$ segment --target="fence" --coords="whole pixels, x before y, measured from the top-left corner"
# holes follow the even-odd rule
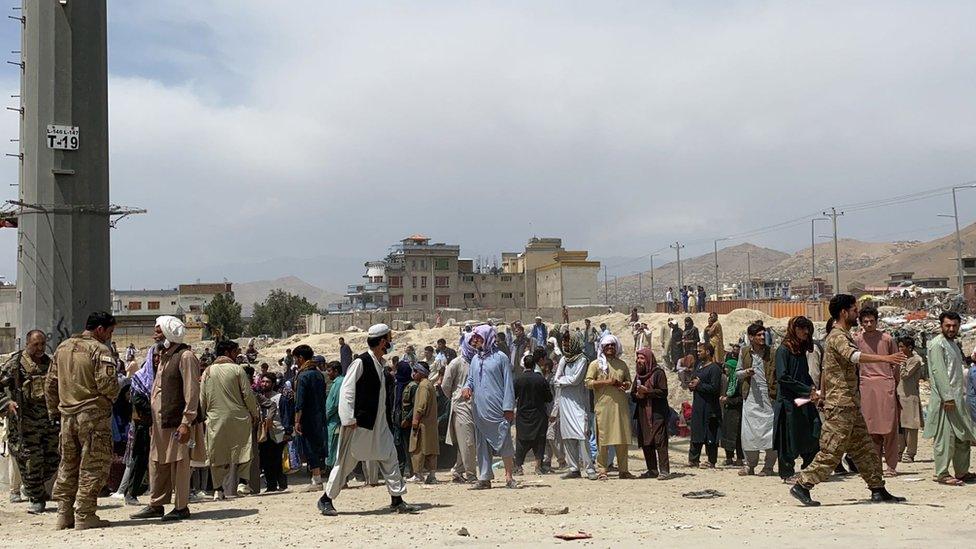
[[[805,316],[813,321],[824,321],[829,317],[826,301],[793,301],[771,300],[724,300],[722,301],[708,301],[705,305],[705,312],[721,314],[727,314],[736,309],[750,309],[757,310],[775,318],[789,318],[795,316]],[[666,303],[657,303],[655,310],[661,313],[667,312]]]
[[[312,334],[341,332],[352,326],[365,329],[374,324],[383,323],[391,326],[398,321],[417,323],[426,323],[431,326],[435,325],[437,312],[421,311],[363,311],[359,312],[322,315],[314,314],[306,316],[306,332]],[[490,318],[506,323],[518,320],[531,323],[537,315],[550,323],[562,323],[562,308],[540,308],[538,309],[473,309],[469,310],[451,309],[439,310],[442,321],[446,324],[450,318],[459,323],[470,321],[484,321]],[[575,321],[607,313],[607,306],[576,306],[568,307],[569,321]]]

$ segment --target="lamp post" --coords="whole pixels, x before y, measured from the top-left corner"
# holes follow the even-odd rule
[[[976,188],[976,183],[952,187],[953,215],[940,214],[939,217],[950,217],[954,219],[955,225],[957,274],[958,278],[959,292],[963,294],[964,288],[964,275],[962,259],[962,245],[959,224],[956,190]]]

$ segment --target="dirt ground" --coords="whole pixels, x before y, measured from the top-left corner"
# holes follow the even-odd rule
[[[410,485],[405,500],[423,506],[418,515],[387,515],[389,497],[384,487],[351,487],[335,499],[340,517],[322,517],[315,508],[316,494],[299,492],[308,478],[292,474],[289,492],[191,504],[192,520],[175,524],[129,520],[129,515],[139,508],[122,506],[116,499],[100,498],[100,515],[114,524],[105,530],[54,532],[54,510],[37,517],[26,514],[26,504],[10,505],[4,492],[0,506],[0,540],[3,547],[72,546],[105,547],[135,546],[174,547],[213,546],[308,547],[340,544],[353,547],[482,546],[507,547],[546,546],[627,547],[662,542],[680,546],[729,547],[782,547],[854,545],[858,547],[968,547],[976,537],[976,484],[955,489],[933,483],[931,441],[921,440],[919,462],[899,465],[902,475],[888,481],[890,492],[910,498],[905,505],[872,505],[864,482],[857,476],[837,477],[813,490],[822,507],[802,509],[777,477],[737,477],[737,469],[700,470],[687,468],[687,438],[674,438],[671,447],[672,471],[684,474],[675,480],[618,480],[613,472],[609,481],[561,480],[557,475],[524,475],[521,490],[496,489],[471,493],[463,486],[447,483],[434,486]],[[339,333],[295,337],[263,350],[269,358],[281,356],[285,348],[306,342],[323,354],[334,356]],[[414,330],[397,333],[397,355],[408,344],[433,344],[437,337],[456,340],[456,326],[432,330]],[[727,342],[737,339],[748,323],[764,315],[755,311],[737,311],[722,318]],[[626,316],[619,314],[594,318],[594,323],[607,322],[615,333],[626,334]],[[659,330],[668,315],[641,315],[654,332],[654,349],[660,349]],[[684,499],[683,492],[717,489],[725,496],[707,500]],[[557,533],[583,531],[593,535],[591,540],[563,542],[552,537]],[[568,508],[568,514],[551,516],[524,513],[526,507]],[[630,450],[631,471],[639,474],[645,470],[639,450]],[[670,374],[673,404],[689,398]],[[357,353],[364,343],[364,334],[345,334]],[[633,360],[633,338],[623,335],[625,360]],[[786,322],[765,317],[767,324],[782,330]],[[695,315],[696,324],[704,327],[706,315]],[[457,535],[465,527],[471,536]]]
[[[931,443],[923,441],[918,463],[900,465],[902,475],[888,481],[889,490],[910,500],[899,506],[867,503],[868,491],[859,476],[838,477],[813,491],[824,505],[818,508],[802,508],[787,493],[788,487],[775,477],[737,477],[735,469],[693,470],[686,467],[687,439],[674,439],[671,450],[672,470],[686,475],[670,481],[616,479],[613,473],[609,481],[563,480],[553,475],[525,474],[521,490],[494,489],[474,493],[459,485],[444,483],[434,486],[410,485],[405,500],[423,506],[417,515],[390,515],[384,511],[390,500],[384,487],[356,487],[345,490],[336,501],[340,517],[324,518],[314,508],[318,495],[297,490],[308,480],[292,475],[289,492],[191,504],[192,520],[173,524],[129,520],[128,515],[138,509],[100,498],[100,515],[114,524],[103,530],[55,532],[53,510],[39,517],[26,514],[26,504],[0,503],[0,537],[5,547],[71,546],[106,547],[280,546],[307,547],[340,544],[353,547],[482,546],[509,547],[572,545],[591,547],[637,546],[660,541],[679,546],[732,547],[784,547],[853,545],[859,547],[964,547],[976,540],[976,485],[957,488],[939,486],[932,481]],[[525,507],[569,507],[569,514],[552,516],[524,513]],[[591,540],[565,542],[553,538],[555,533],[581,530],[593,535]],[[710,488],[726,496],[708,500],[686,499],[680,494]],[[631,451],[630,465],[636,473],[645,469],[637,451]],[[457,535],[461,527],[468,529],[469,538]]]

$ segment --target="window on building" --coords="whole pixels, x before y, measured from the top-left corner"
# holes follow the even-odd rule
[[[389,279],[389,288],[402,288],[402,276],[391,276]]]
[[[474,299],[475,295],[474,293],[465,293],[464,295],[464,299]]]
[[[418,281],[416,276],[413,276],[412,279],[412,288],[416,289],[417,287],[417,283]]]
[[[472,276],[464,276],[463,279],[464,282],[472,282],[474,281],[474,277]]]
[[[140,310],[142,309],[142,305],[141,301],[130,301],[128,304],[127,308],[131,311],[136,310]]]
[[[178,303],[175,301],[171,301],[171,305],[174,306]]]
[[[423,271],[424,270],[426,269],[426,260],[421,260],[421,263],[420,267]]]
[[[416,260],[412,260],[411,263],[411,268],[415,270],[416,270],[417,266],[417,262]]]
[[[423,302],[427,302],[428,300],[428,296],[427,294],[423,294],[421,297],[421,301]]]
[[[505,275],[501,276],[501,281],[504,282],[510,282],[512,279],[512,277],[508,275]]]
[[[450,306],[450,295],[437,295],[436,298],[436,305],[440,307],[446,307]]]
[[[487,296],[487,294],[485,293],[481,293],[481,298],[486,298]]]
[[[525,295],[524,292],[520,292],[519,294],[521,298],[524,298]]]
[[[450,279],[448,276],[436,276],[435,279],[435,287],[440,288],[445,288],[449,287],[449,283]]]
[[[504,299],[511,299],[513,296],[513,294],[509,292],[510,293],[502,293],[501,296]]]
[[[422,276],[421,279],[421,288],[427,288],[428,278],[427,276]]]
[[[389,299],[390,299],[390,307],[403,307],[403,295],[391,295]]]
[[[159,310],[160,308],[160,302],[158,301],[149,301],[147,304],[147,309],[150,310]]]
[[[416,303],[418,301],[418,297],[417,295],[413,295],[412,298],[412,302]]]
[[[450,259],[442,258],[440,259],[434,259],[434,270],[449,270],[450,266]]]

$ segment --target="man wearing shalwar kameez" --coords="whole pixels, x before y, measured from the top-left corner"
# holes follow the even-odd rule
[[[350,365],[343,379],[340,391],[339,413],[341,425],[336,464],[331,470],[325,490],[317,505],[320,512],[327,516],[337,516],[333,501],[345,485],[347,478],[361,461],[375,461],[391,495],[390,511],[401,513],[415,512],[417,508],[404,502],[402,498],[406,491],[406,486],[400,470],[391,430],[392,418],[387,405],[388,397],[387,392],[394,390],[389,385],[384,371],[387,366],[383,356],[393,348],[391,329],[386,324],[378,324],[370,327],[367,334],[368,351],[358,356]]]
[[[900,367],[882,362],[878,363],[860,363],[859,368],[859,386],[861,398],[861,408],[869,433],[886,465],[884,476],[889,477],[895,476],[900,454],[899,425],[900,412],[897,390]],[[861,352],[884,355],[899,353],[895,340],[890,335],[877,330],[878,310],[872,307],[866,307],[860,311],[859,322],[864,331],[854,339]]]
[[[961,317],[955,312],[945,312],[940,316],[941,334],[930,341],[927,348],[931,390],[929,405],[923,437],[933,439],[936,480],[942,484],[956,486],[973,480],[974,476],[970,471],[970,445],[976,441],[976,430],[968,413],[965,390],[963,355],[956,341],[961,323]],[[953,467],[953,475],[949,471],[950,461]]]
[[[588,443],[589,438],[588,423],[589,391],[585,384],[585,380],[590,360],[585,353],[585,335],[577,331],[569,340],[558,366],[554,380],[559,395],[555,404],[558,409],[558,418],[560,433],[562,438],[569,470],[562,478],[580,478],[584,470],[590,480],[595,480],[597,476],[593,466]]]
[[[471,333],[465,333],[461,342],[461,352],[457,357],[450,361],[445,369],[441,387],[443,393],[451,398],[451,406],[445,442],[456,448],[456,461],[452,471],[453,481],[461,483],[475,480],[477,475],[474,427],[472,412],[472,403],[460,396],[469,376],[470,363],[476,352],[470,345]]]
[[[773,475],[777,455],[774,449],[774,433],[775,417],[773,405],[776,395],[775,361],[770,349],[765,343],[765,331],[760,324],[751,324],[747,331],[750,345],[742,348],[736,375],[742,386],[743,404],[741,430],[741,443],[748,464],[739,472],[742,476],[754,474],[759,461],[759,451],[764,451],[763,467],[758,476]]]
[[[514,418],[515,399],[512,367],[504,353],[498,350],[495,341],[495,329],[487,324],[475,328],[470,343],[477,351],[471,363],[468,379],[462,394],[464,398],[473,400],[473,407],[478,465],[478,481],[472,489],[490,489],[493,476],[492,468],[492,455],[499,455],[504,461],[506,488],[519,488],[512,476],[514,467],[514,449],[511,428]]]
[[[628,367],[619,357],[622,353],[622,346],[617,336],[607,335],[601,339],[597,360],[590,363],[586,377],[586,387],[594,392],[594,408],[596,417],[598,449],[597,464],[598,479],[606,480],[610,446],[615,449],[618,465],[620,479],[631,479],[636,477],[629,473],[628,462],[629,445],[632,437],[630,407],[631,374]]]

